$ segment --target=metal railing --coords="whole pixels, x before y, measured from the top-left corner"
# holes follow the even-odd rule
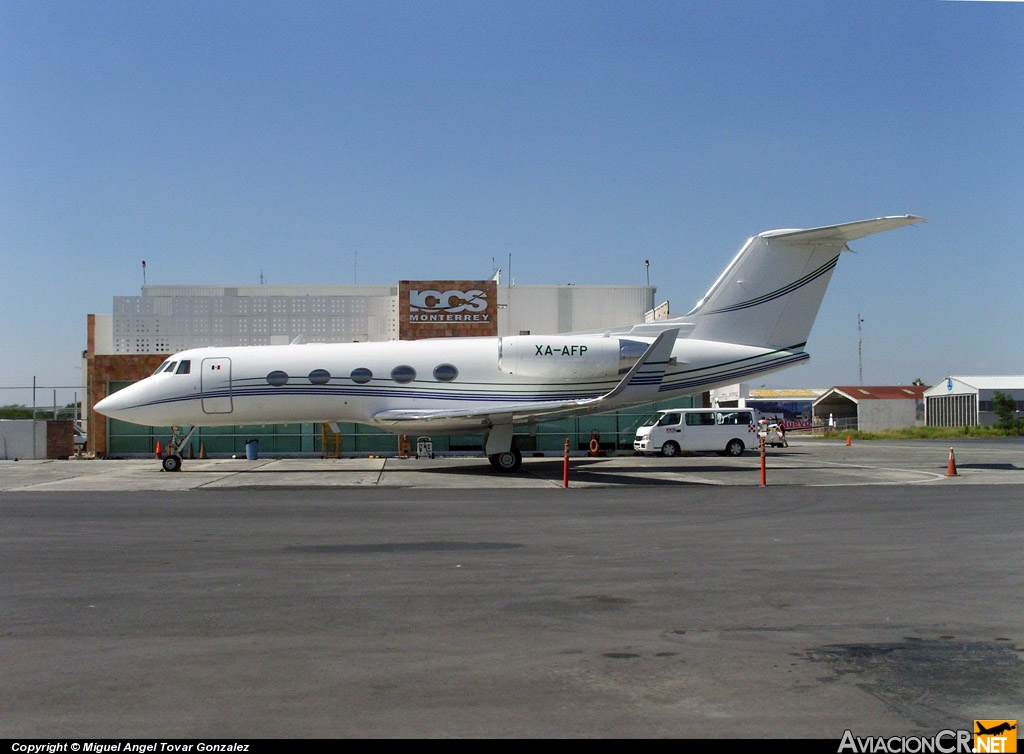
[[[859,426],[858,417],[833,418],[831,424],[827,420],[816,417],[812,429],[812,434],[816,435],[827,434],[831,432],[842,432],[857,431]]]
[[[41,385],[34,376],[32,385],[14,385],[0,386],[0,406],[13,410],[21,408],[28,415],[18,418],[44,419],[48,418],[80,420],[82,416],[80,398],[83,389],[81,385]],[[48,392],[51,399],[49,404],[39,403],[46,399]],[[61,400],[58,400],[58,391],[61,391]]]

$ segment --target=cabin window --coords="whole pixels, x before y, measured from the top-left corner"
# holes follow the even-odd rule
[[[309,382],[315,385],[325,385],[330,381],[331,377],[330,373],[324,369],[315,369],[308,375]]]
[[[658,426],[674,426],[679,424],[682,416],[678,413],[668,413],[663,415],[661,419],[657,423]]]
[[[433,371],[434,378],[439,381],[449,382],[455,380],[458,375],[458,370],[453,364],[442,364],[435,367]]]
[[[416,376],[416,372],[414,368],[408,365],[399,365],[394,368],[391,373],[391,378],[396,382],[403,384],[408,383],[414,380]]]
[[[163,371],[167,373],[173,373],[174,369],[177,364],[177,361],[169,361]]]
[[[721,413],[716,415],[719,425],[749,425],[753,423],[752,416],[749,412],[732,412],[730,413]]]
[[[273,386],[282,386],[288,383],[289,377],[284,371],[276,370],[268,374],[266,379],[269,384]]]
[[[350,376],[353,381],[358,384],[365,384],[370,382],[373,377],[372,371],[366,368],[357,368],[352,371]]]
[[[176,374],[190,374],[190,360],[182,360],[179,365],[176,371]]]
[[[163,372],[167,365],[168,365],[169,361],[163,361],[157,368],[153,373],[154,375]]]
[[[689,426],[714,426],[716,422],[715,419],[715,415],[711,412],[701,412],[697,413],[690,413],[686,414],[686,424]]]

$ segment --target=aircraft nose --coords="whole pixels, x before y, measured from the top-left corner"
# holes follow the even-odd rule
[[[94,407],[98,413],[110,418],[141,425],[160,426],[168,426],[181,417],[181,413],[175,413],[174,408],[179,405],[167,400],[179,394],[170,391],[168,384],[162,384],[160,379],[147,378],[117,391],[97,402]]]
[[[127,388],[110,395],[104,398],[94,405],[94,409],[99,413],[111,418],[123,418],[123,414],[129,407],[131,402],[128,393],[131,391]]]
[[[97,411],[104,416],[113,419],[121,419],[128,420],[128,413],[137,406],[135,384],[124,388],[107,396],[93,407]]]

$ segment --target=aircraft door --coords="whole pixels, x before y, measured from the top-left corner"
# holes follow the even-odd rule
[[[200,385],[203,412],[209,414],[222,414],[231,413],[233,409],[231,386],[231,360],[227,358],[205,358],[202,362]]]

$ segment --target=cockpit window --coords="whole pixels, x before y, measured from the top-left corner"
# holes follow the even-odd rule
[[[153,373],[154,375],[163,372],[166,367],[170,362],[168,361],[163,361],[165,362],[161,363]]]
[[[182,360],[178,366],[175,374],[190,374],[190,360]]]
[[[173,373],[177,364],[176,360],[168,362],[166,367],[163,371],[167,373]]]

